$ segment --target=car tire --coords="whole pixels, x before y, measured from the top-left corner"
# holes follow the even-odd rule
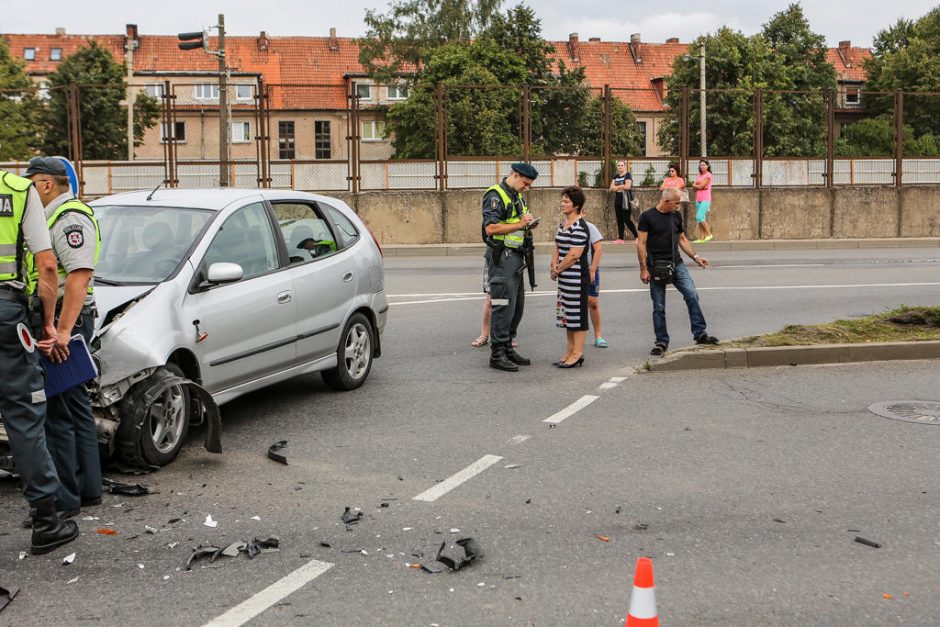
[[[165,466],[176,458],[186,439],[192,414],[192,403],[188,385],[182,384],[173,384],[161,392],[142,422],[130,418],[142,411],[145,405],[144,394],[162,380],[174,377],[186,377],[177,364],[169,363],[155,372],[151,376],[135,385],[122,402],[121,413],[122,418],[118,428],[118,451],[125,462],[140,466]]]
[[[369,375],[374,358],[374,331],[370,322],[362,313],[355,313],[347,322],[341,335],[337,351],[337,367],[322,372],[322,377],[327,384],[334,389],[342,391],[348,391],[360,387],[365,381]]]

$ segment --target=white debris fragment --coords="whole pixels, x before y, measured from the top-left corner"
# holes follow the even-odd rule
[[[413,528],[411,527],[406,527],[402,528],[402,531],[406,531],[405,532],[413,530]]]
[[[514,469],[522,467],[518,464],[509,464],[504,466],[505,469]]]
[[[67,584],[71,584],[77,582],[79,579],[79,577],[77,576],[71,579],[66,582]]]
[[[667,551],[666,556],[675,556],[675,553],[669,552],[668,553]]]
[[[76,553],[72,553],[63,558],[62,564],[64,565],[68,565],[72,563],[73,563],[76,558]]]
[[[20,551],[19,554],[18,558],[19,560],[23,560],[27,555],[27,552],[23,551]]]
[[[159,532],[159,529],[156,528],[148,525],[145,525],[145,529],[146,533],[151,534],[155,534]]]
[[[486,586],[485,582],[481,582],[477,584],[477,587],[484,587]]]
[[[88,515],[90,516],[85,516],[80,520],[87,521],[92,521],[99,520],[99,518],[97,517],[92,516]]]
[[[258,515],[251,517],[251,520],[259,521],[261,520],[260,516],[256,516]]]
[[[145,568],[144,564],[137,564],[137,565],[139,569],[143,569]]]
[[[168,575],[164,575],[163,578],[163,580],[169,580],[170,578],[170,576]]]
[[[178,546],[179,542],[172,542],[168,544],[167,543],[167,548],[172,549]]]
[[[206,519],[203,524],[208,527],[213,528],[217,527],[218,522],[214,520],[213,520],[211,515],[207,515]]]
[[[457,528],[451,528],[449,532],[452,533],[460,533],[460,530]]]

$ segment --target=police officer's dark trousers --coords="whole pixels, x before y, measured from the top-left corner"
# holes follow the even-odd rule
[[[492,311],[490,337],[493,348],[511,346],[511,342],[516,336],[518,327],[524,312],[525,293],[523,280],[524,256],[518,249],[504,248],[497,253],[493,248],[488,248],[489,283]],[[498,264],[492,257],[499,253],[500,260]]]
[[[18,323],[28,324],[26,303],[0,299],[0,409],[9,439],[15,463],[20,474],[25,498],[32,503],[55,495],[59,484],[56,471],[47,448],[44,425],[47,404],[44,389],[44,375],[38,360],[38,352],[28,353],[20,342],[17,330]]]
[[[97,431],[89,397],[84,385],[78,385],[49,399],[45,427],[48,448],[54,462],[60,481],[60,487],[56,495],[56,506],[59,511],[67,511],[79,508],[82,501],[100,498],[102,486]],[[80,334],[90,343],[94,327],[94,314],[85,309],[77,320],[71,335]]]

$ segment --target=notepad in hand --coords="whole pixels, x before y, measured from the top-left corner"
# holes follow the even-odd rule
[[[46,376],[45,390],[47,399],[55,396],[71,388],[97,377],[98,373],[87,345],[82,335],[76,334],[71,337],[68,345],[69,355],[67,359],[60,363],[55,363],[44,355],[40,355],[40,362],[45,370]]]

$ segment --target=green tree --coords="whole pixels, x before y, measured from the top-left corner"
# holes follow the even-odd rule
[[[21,60],[13,58],[5,40],[0,39],[0,120],[4,120],[0,126],[0,160],[24,160],[36,153],[41,140],[41,100],[36,97],[36,90],[25,70],[25,64]]]
[[[380,79],[389,79],[406,70],[411,71],[422,69],[428,62],[433,51],[443,45],[457,43],[468,43],[488,27],[499,9],[502,0],[392,0],[387,13],[380,13],[374,10],[367,10],[364,20],[368,29],[366,35],[359,42],[360,51],[359,60],[368,70],[371,76]]]
[[[877,117],[864,119],[847,126],[836,143],[835,148],[837,156],[859,157],[893,156],[895,148],[895,123],[893,115],[881,115]],[[909,156],[930,156],[940,154],[940,137],[928,133],[916,136],[912,126],[905,125],[904,155]]]
[[[122,104],[125,97],[124,67],[116,62],[109,50],[92,40],[89,45],[68,56],[49,77],[51,96],[47,113],[47,129],[44,151],[50,154],[66,154],[68,149],[67,103],[64,89],[73,83],[79,85],[79,95],[82,142],[82,158],[90,160],[123,159],[127,153],[127,116]],[[136,146],[142,142],[144,132],[157,124],[161,105],[154,99],[142,93],[135,98],[134,138]]]

